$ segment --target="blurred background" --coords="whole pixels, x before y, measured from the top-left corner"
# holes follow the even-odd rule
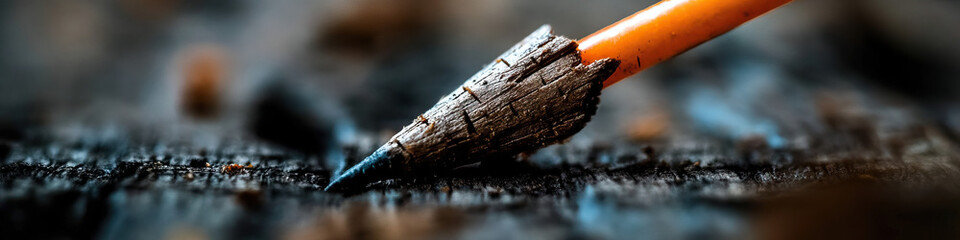
[[[49,218],[62,230],[44,234],[85,238],[343,238],[390,239],[448,237],[485,239],[498,237],[652,239],[697,238],[806,238],[794,233],[822,230],[835,215],[821,214],[814,209],[854,209],[839,218],[864,224],[828,231],[833,236],[855,238],[887,237],[887,231],[955,238],[960,234],[960,216],[954,196],[938,188],[917,199],[875,199],[871,196],[912,195],[858,183],[885,176],[854,174],[857,184],[843,184],[784,199],[756,200],[761,193],[797,190],[790,183],[819,183],[822,175],[790,175],[797,179],[762,179],[740,174],[735,177],[668,182],[682,177],[647,176],[649,181],[592,180],[559,194],[533,195],[502,190],[498,187],[454,189],[460,196],[438,201],[428,192],[385,190],[352,198],[324,195],[315,186],[281,191],[267,177],[183,183],[187,169],[158,174],[134,191],[122,177],[99,179],[90,175],[118,173],[126,162],[198,167],[236,164],[274,169],[284,175],[306,169],[322,177],[306,185],[324,186],[326,178],[361,158],[504,51],[543,24],[551,24],[556,34],[577,39],[657,2],[650,0],[575,1],[571,0],[488,1],[446,0],[286,0],[282,1],[172,0],[11,0],[0,2],[0,151],[2,183],[0,210],[16,233],[39,234]],[[773,165],[772,172],[798,164],[860,162],[885,166],[882,162],[935,172],[897,172],[893,182],[908,174],[946,176],[957,174],[960,133],[960,2],[935,0],[799,0],[605,90],[597,116],[568,143],[541,150],[529,158],[531,171],[579,166],[583,169],[612,169],[635,160],[654,159],[672,166],[683,162],[740,169]],[[257,212],[243,208],[249,189],[275,207]],[[925,186],[955,186],[959,183],[926,176]],[[412,207],[401,204],[383,204],[384,198],[412,201]],[[235,196],[243,201],[208,210]],[[798,204],[815,210],[796,211]],[[223,195],[203,195],[215,189]]]

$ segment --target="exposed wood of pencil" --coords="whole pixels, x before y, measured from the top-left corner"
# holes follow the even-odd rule
[[[618,61],[611,59],[599,60],[587,65],[581,64],[575,41],[552,34],[549,26],[543,26],[494,61],[404,128],[372,155],[347,171],[331,183],[331,190],[362,189],[359,185],[386,178],[396,177],[415,172],[441,171],[495,157],[508,157],[559,142],[580,131],[596,111],[603,82],[616,68]]]
[[[627,77],[681,53],[704,42],[723,34],[748,21],[769,11],[792,1],[793,0],[664,0],[602,29],[578,41],[583,63],[588,64],[600,59],[613,58],[622,61],[618,68],[611,77],[604,81],[605,88]]]

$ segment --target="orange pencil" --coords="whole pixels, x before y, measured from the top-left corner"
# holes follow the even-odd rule
[[[745,22],[791,1],[789,0],[665,0],[577,41],[554,35],[549,26],[542,27],[502,55],[400,131],[370,156],[332,180],[326,191],[360,191],[374,181],[420,174],[430,174],[485,160],[507,159],[520,153],[535,150],[567,139],[583,128],[596,111],[602,89],[644,69],[663,61],[697,45],[727,32]]]
[[[605,88],[627,77],[668,59],[700,44],[725,33],[740,25],[793,0],[665,0],[621,20],[579,40],[579,48],[585,65],[604,58],[612,58],[620,60],[621,64],[613,75],[603,82]]]

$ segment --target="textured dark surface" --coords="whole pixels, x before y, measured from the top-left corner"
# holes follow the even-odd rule
[[[738,238],[758,235],[780,236],[796,229],[809,228],[802,237],[836,232],[821,232],[825,220],[841,214],[867,228],[834,229],[866,234],[900,231],[899,236],[951,236],[960,219],[954,193],[958,182],[957,158],[940,148],[935,130],[919,128],[895,139],[871,144],[857,143],[856,132],[836,133],[835,139],[847,139],[811,149],[772,150],[761,143],[730,148],[683,148],[626,142],[582,147],[570,144],[543,150],[526,162],[492,161],[436,175],[378,182],[367,192],[347,197],[321,191],[331,173],[314,157],[291,153],[242,138],[229,138],[213,150],[204,150],[179,141],[133,144],[33,142],[16,142],[10,157],[0,166],[0,209],[7,232],[20,236],[51,237],[58,236],[124,238],[199,237],[392,238],[452,236],[491,238],[532,236],[549,238],[558,236],[618,238],[644,233],[650,238],[700,237],[715,238]],[[923,225],[924,220],[940,224],[932,233]],[[818,186],[841,189],[821,194]],[[353,158],[365,156],[369,149],[354,153]],[[848,149],[834,144],[863,146]],[[807,211],[794,210],[795,206],[807,206]],[[770,234],[770,229],[788,229]],[[854,182],[856,187],[842,188]]]

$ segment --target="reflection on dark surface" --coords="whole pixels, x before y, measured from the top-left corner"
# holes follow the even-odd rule
[[[876,183],[876,178],[868,175],[863,175],[855,179],[849,179],[843,183],[815,186],[774,198],[765,202],[758,211],[755,220],[758,237],[764,239],[901,239],[952,239],[960,237],[957,227],[960,222],[960,209],[955,188],[940,186],[933,188],[905,189],[909,186],[894,186]]]

